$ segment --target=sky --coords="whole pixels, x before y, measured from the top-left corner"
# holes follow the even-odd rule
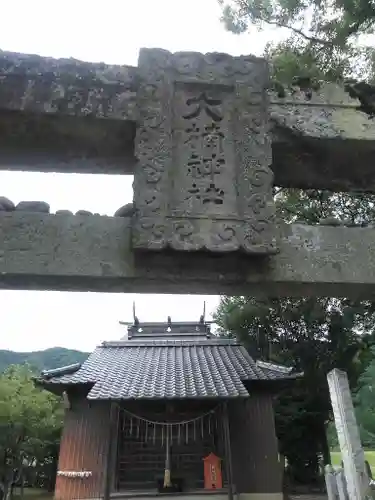
[[[233,55],[250,54],[261,55],[267,42],[279,40],[286,35],[275,29],[238,35],[227,33],[220,22],[220,10],[217,0],[108,0],[96,3],[88,0],[65,0],[59,3],[48,0],[1,0],[2,25],[0,32],[0,49],[52,57],[70,57],[87,61],[114,64],[137,65],[138,52],[141,47],[160,48],[172,51],[225,52]],[[77,293],[67,292],[0,291],[0,348],[18,351],[40,350],[57,346],[89,351],[104,340],[115,340],[124,334],[124,327],[119,325],[119,320],[131,321],[133,300],[141,321],[164,321],[169,314],[173,320],[197,320],[202,313],[204,299],[208,320],[220,301],[218,297],[154,295]],[[112,216],[116,209],[132,200],[132,178],[128,176],[80,175],[9,172],[3,171],[0,175],[0,195],[6,196],[16,203],[22,200],[43,200],[50,203],[52,212],[61,209],[77,210],[84,209]]]

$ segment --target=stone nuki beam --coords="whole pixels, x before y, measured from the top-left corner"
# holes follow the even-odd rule
[[[130,219],[117,217],[54,215],[4,212],[0,216],[0,287],[10,289],[26,289],[150,293],[185,293],[247,295],[319,296],[372,297],[375,292],[375,231],[371,228],[357,228],[295,225],[283,226],[279,254],[265,261],[244,256],[184,254],[162,254],[134,255],[131,250],[131,230]]]
[[[134,170],[134,139],[137,116],[136,98],[139,85],[138,67],[88,63],[70,59],[58,60],[14,53],[0,52],[0,169],[119,174],[132,174]],[[282,99],[270,92],[270,105],[273,143],[273,166],[276,185],[285,187],[322,188],[340,191],[357,191],[375,192],[375,121],[359,109],[359,100],[351,99],[343,89],[335,85],[326,85],[309,97],[303,92],[287,92]]]
[[[135,130],[136,94],[138,86],[137,68],[129,66],[115,66],[82,62],[72,59],[55,59],[0,51],[0,169],[54,172],[107,173],[132,173],[134,164],[133,145]]]
[[[361,191],[371,193],[375,193],[375,171],[373,167],[375,159],[375,122],[369,115],[359,110],[360,102],[351,98],[340,86],[333,84],[326,84],[317,92],[313,92],[311,99],[307,100],[304,93],[296,93],[279,100],[272,94],[270,107],[273,139],[273,168],[275,175],[275,185],[308,189],[325,189],[335,191]]]

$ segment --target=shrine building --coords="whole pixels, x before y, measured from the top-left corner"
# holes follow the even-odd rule
[[[140,323],[136,316],[125,337],[118,341],[103,342],[84,363],[42,372],[36,383],[53,393],[63,396],[66,409],[55,491],[55,500],[108,499],[167,495],[189,496],[200,500],[203,495],[210,494],[220,499],[282,500],[282,465],[279,458],[273,411],[273,398],[280,389],[302,374],[292,374],[289,368],[253,360],[243,346],[235,340],[218,337],[211,333],[210,325],[202,316],[199,322],[173,323],[169,317],[167,323]]]

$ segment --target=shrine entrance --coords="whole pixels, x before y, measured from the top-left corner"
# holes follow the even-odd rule
[[[119,408],[116,477],[115,491],[122,492],[139,491],[154,491],[162,489],[165,471],[167,448],[169,448],[171,469],[171,480],[176,492],[204,490],[204,464],[202,458],[212,453],[221,458],[221,472],[226,485],[225,468],[225,445],[223,437],[223,425],[220,417],[221,405],[217,402],[209,403],[180,401],[173,404],[173,409],[167,404],[158,402],[133,406],[130,411],[129,406]]]

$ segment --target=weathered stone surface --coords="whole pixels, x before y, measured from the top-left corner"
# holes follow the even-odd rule
[[[22,168],[37,171],[77,172],[119,174],[133,173],[135,165],[133,151],[134,123],[137,119],[136,96],[140,81],[139,68],[87,63],[71,59],[61,60],[4,52],[0,52],[0,169],[15,170]],[[375,192],[375,121],[370,119],[359,99],[353,98],[339,86],[328,85],[310,93],[302,92],[287,93],[282,97],[270,91],[272,136],[272,168],[277,186],[335,190]],[[106,120],[87,120],[87,113],[92,118],[106,118]],[[47,121],[44,116],[59,119]]]
[[[64,209],[60,209],[55,212],[55,215],[73,215],[73,212],[69,210]]]
[[[133,203],[128,203],[121,207],[115,212],[114,217],[128,217],[133,215],[134,211],[134,207]]]
[[[91,212],[87,210],[81,209],[76,212],[76,215],[80,215],[89,216],[93,215],[92,212]]]
[[[7,52],[0,52],[0,108],[6,109],[48,113],[60,113],[81,116],[91,115],[101,117],[111,116],[112,118],[129,119],[134,110],[134,101],[137,84],[137,73],[136,68],[128,66],[113,66],[102,63],[87,63],[71,59],[57,59]]]
[[[160,50],[144,49],[140,52],[139,65],[140,84],[137,95],[139,117],[135,143],[135,155],[138,159],[134,179],[134,224],[133,243],[135,249],[159,251],[168,248],[179,251],[205,251],[223,253],[238,251],[265,255],[277,252],[275,224],[275,208],[272,194],[271,147],[269,131],[267,88],[269,76],[266,60],[250,56],[232,57],[225,54],[172,53]]]
[[[336,218],[332,217],[326,217],[328,218],[323,218],[319,220],[319,224],[324,225],[332,226],[336,226],[345,225],[342,221]]]
[[[48,214],[50,211],[50,206],[47,202],[41,201],[20,201],[16,206],[14,211],[25,212],[44,213]]]
[[[279,186],[312,189],[327,189],[339,191],[358,191],[375,192],[375,178],[373,166],[375,155],[375,121],[366,113],[360,110],[362,106],[359,100],[351,98],[344,88],[334,84],[325,84],[318,91],[314,91],[308,99],[303,91],[280,99],[274,94],[270,95],[271,104],[270,109],[273,126],[273,169],[275,176],[275,184]]]
[[[318,296],[373,297],[375,286],[375,231],[371,228],[356,228],[296,225],[283,226],[281,230],[280,253],[269,258],[266,262],[244,256],[215,256],[194,254],[160,255],[156,254],[134,255],[131,250],[131,218],[88,216],[58,216],[15,212],[3,214],[0,218],[0,288],[41,289],[145,293],[189,293],[262,295],[267,294],[285,296],[297,295]]]
[[[308,100],[303,92],[280,98],[271,93],[270,97],[271,103],[271,118],[276,126],[287,129],[297,136],[302,136],[306,138],[352,140],[367,140],[374,141],[375,135],[375,123],[366,113],[359,111],[360,105],[359,100],[351,98],[344,88],[336,84],[326,83],[318,91],[314,91]]]
[[[125,120],[110,119],[102,120],[79,116],[69,116],[61,114],[29,113],[0,110],[0,169],[13,170],[23,170],[53,172],[60,171],[64,172],[109,173],[114,170],[119,174],[133,173],[135,160],[133,151],[134,145],[135,123]]]
[[[13,211],[15,208],[15,204],[9,199],[3,196],[0,196],[0,210],[3,211]]]

